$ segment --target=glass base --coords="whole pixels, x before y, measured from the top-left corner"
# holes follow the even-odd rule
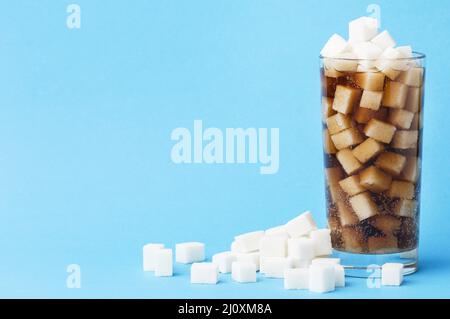
[[[335,250],[332,257],[341,258],[341,264],[345,267],[346,276],[350,277],[365,278],[371,277],[374,278],[381,278],[381,266],[386,263],[402,263],[404,266],[404,275],[410,275],[418,270],[418,258],[417,249],[412,250],[399,253],[385,254],[363,254],[351,253]]]

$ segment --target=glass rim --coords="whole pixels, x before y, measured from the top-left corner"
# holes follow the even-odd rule
[[[412,61],[421,60],[426,58],[426,54],[416,51],[412,51],[413,56],[412,57],[400,58],[393,58],[395,59],[389,58],[365,59],[338,57],[326,57],[320,54],[319,57],[321,60],[330,59],[328,60],[347,61],[376,61],[380,60],[393,61]]]

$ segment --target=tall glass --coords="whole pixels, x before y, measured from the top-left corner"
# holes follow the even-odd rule
[[[322,111],[322,121],[326,191],[326,209],[335,254],[342,259],[349,275],[365,277],[373,273],[374,269],[388,262],[404,263],[404,275],[417,271],[418,256],[421,168],[425,66],[425,55],[415,52],[412,58],[389,60],[359,60],[321,57]]]

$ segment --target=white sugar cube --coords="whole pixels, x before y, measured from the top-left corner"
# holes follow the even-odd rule
[[[193,263],[191,267],[191,284],[217,284],[218,280],[218,266],[214,263],[204,262],[202,263]]]
[[[218,253],[212,256],[212,262],[216,264],[218,267],[220,273],[230,273],[231,271],[231,266],[234,261],[236,261],[236,256],[233,252],[229,251]]]
[[[353,45],[353,51],[358,59],[365,59],[374,60],[378,59],[381,55],[383,51],[376,45],[370,42],[362,42]],[[365,66],[369,66],[366,63]]]
[[[255,232],[251,232],[235,236],[235,240],[238,246],[240,251],[245,253],[250,252],[257,251],[259,248],[260,239],[264,236],[264,231],[253,231]]]
[[[341,265],[334,265],[335,275],[335,287],[345,287],[345,270],[343,266]]]
[[[290,259],[292,268],[309,268],[309,267],[311,264],[311,259],[306,259],[308,260],[301,259],[298,257],[288,256],[288,259]]]
[[[396,42],[395,41],[392,37],[387,30],[384,31],[380,33],[370,41],[381,49],[384,50],[388,48],[392,48],[396,46]]]
[[[362,17],[354,20],[349,23],[349,43],[356,43],[368,41],[372,40],[376,36],[378,32],[378,23],[377,19],[372,18],[368,17]]]
[[[341,261],[340,258],[316,258],[312,260],[312,264],[328,264],[339,265]]]
[[[284,272],[284,289],[308,289],[309,287],[309,269],[307,268],[303,268],[299,269],[285,269]]]
[[[236,253],[243,253],[244,251],[244,249],[235,241],[234,240],[231,244],[230,249],[231,252]]]
[[[335,34],[330,37],[330,38],[325,45],[321,51],[321,55],[324,57],[335,57],[342,53],[347,49],[348,45],[346,40],[339,35]]]
[[[257,272],[260,268],[260,253],[258,252],[251,252],[249,253],[237,253],[235,254],[236,258],[236,261],[241,262],[250,262],[254,264],[256,268]]]
[[[382,285],[387,286],[399,286],[402,284],[403,280],[403,264],[399,263],[385,263],[382,267]]]
[[[172,276],[173,274],[173,254],[172,249],[160,249],[155,252],[155,276],[162,277],[168,276]]]
[[[231,276],[233,281],[235,281],[241,283],[249,283],[256,282],[256,268],[254,263],[248,262],[233,262],[232,265],[232,274]]]
[[[309,233],[313,230],[317,229],[316,223],[315,222],[312,216],[311,212],[308,211],[304,213],[293,219],[286,224],[286,228],[288,233],[290,237],[295,238],[297,237],[309,235]]]
[[[176,250],[175,254],[175,258],[176,262],[185,264],[204,261],[205,259],[205,244],[198,242],[188,242],[176,244],[175,250]]]
[[[282,236],[263,236],[260,241],[260,247],[259,249],[261,257],[285,257],[287,254],[287,241],[286,237]]]
[[[311,292],[322,293],[330,292],[335,290],[336,277],[334,265],[326,264],[317,264],[315,265],[311,265],[309,269],[309,289]]]
[[[331,255],[332,253],[332,248],[330,230],[328,229],[321,229],[317,230],[311,231],[310,236],[314,243],[315,255],[318,256],[324,256]]]
[[[164,248],[164,244],[151,243],[143,246],[143,270],[146,271],[154,271],[155,269],[156,253],[156,251]]]
[[[281,225],[279,226],[273,227],[266,230],[265,232],[265,236],[278,236],[289,237],[287,230],[285,225]]]
[[[308,261],[312,260],[315,256],[315,248],[314,241],[309,238],[301,237],[299,238],[293,238],[288,240],[288,254],[290,257],[297,258],[302,261]]]
[[[266,257],[262,259],[264,273],[266,277],[271,278],[283,278],[285,269],[293,268],[292,263],[292,259],[291,259],[287,257]]]

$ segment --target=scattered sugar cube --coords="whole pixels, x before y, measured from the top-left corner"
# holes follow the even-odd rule
[[[417,214],[417,202],[414,200],[404,199],[400,199],[395,205],[393,211],[396,215],[403,217],[415,218]]]
[[[286,257],[287,253],[287,238],[282,236],[265,236],[261,238],[259,251],[261,257]]]
[[[155,243],[151,243],[143,246],[143,270],[146,271],[154,271],[155,269],[156,255],[156,251],[164,248],[164,244]]]
[[[291,259],[287,257],[265,257],[262,261],[264,265],[264,267],[263,265],[264,275],[268,278],[283,278],[284,274],[284,270],[287,269],[292,268],[292,259]]]
[[[232,265],[232,280],[239,283],[253,283],[257,281],[256,276],[256,268],[254,263],[250,262],[233,262]]]
[[[396,42],[395,41],[386,29],[385,31],[384,31],[380,33],[371,40],[371,42],[381,49],[384,50],[386,50],[388,48],[392,48],[396,46]]]
[[[353,114],[353,118],[357,123],[362,124],[366,124],[373,118],[383,121],[387,118],[388,111],[387,113],[387,108],[381,107],[376,111],[370,109],[359,107],[357,107]]]
[[[350,128],[331,136],[331,141],[332,139],[333,143],[338,150],[341,150],[358,144],[362,142],[363,138],[359,131],[355,128]]]
[[[164,249],[160,249],[156,250],[155,255],[155,276],[162,277],[168,276],[172,276],[173,274],[173,254],[172,249],[168,249],[162,248]]]
[[[420,111],[421,105],[422,93],[422,89],[420,88],[415,87],[411,87],[408,89],[408,93],[407,95],[405,109],[411,112],[416,113]]]
[[[200,263],[193,263],[191,267],[191,284],[217,284],[218,280],[218,271],[219,273],[218,267],[215,263],[204,262]]]
[[[359,223],[359,219],[358,217],[352,208],[347,202],[343,201],[339,201],[338,203],[337,201],[338,215],[339,219],[342,226],[350,226]]]
[[[352,150],[352,153],[356,158],[359,162],[364,163],[368,162],[370,160],[375,157],[379,154],[384,150],[384,146],[380,143],[374,139],[370,138],[368,138],[362,143],[356,147]]]
[[[230,248],[231,252],[236,253],[243,253],[244,251],[244,249],[235,241],[234,240],[231,244]]]
[[[317,264],[315,265],[311,265],[309,269],[309,289],[311,292],[322,293],[330,292],[335,290],[336,277],[335,273],[335,269],[334,265],[324,264]]]
[[[390,188],[387,195],[393,198],[414,199],[414,184],[409,182],[394,180],[396,181],[393,181]]]
[[[419,133],[418,130],[411,130],[409,131],[405,130],[401,130],[396,132],[391,144],[392,148],[403,149],[413,149],[417,148],[418,144]]]
[[[415,68],[410,68],[410,69],[401,73],[397,80],[397,81],[412,87],[421,87],[422,85],[424,74],[424,69],[419,67],[413,67]]]
[[[284,272],[284,289],[308,289],[309,287],[309,269],[307,268],[301,268],[297,269],[285,269]]]
[[[405,105],[408,92],[408,86],[400,82],[388,81],[385,88],[384,93],[382,104],[386,107],[397,108],[403,109]]]
[[[326,154],[334,154],[338,151],[337,150],[333,142],[329,133],[328,129],[324,129],[323,132],[324,150]]]
[[[364,238],[361,231],[360,232],[358,228],[350,227],[343,227],[342,232],[342,237],[343,243],[345,250],[356,253],[361,253],[365,251],[365,247]]]
[[[372,40],[376,36],[378,32],[378,22],[376,19],[369,17],[362,17],[349,22],[349,43],[358,43]]]
[[[342,166],[346,173],[350,175],[354,173],[359,170],[362,166],[362,165],[354,156],[351,150],[349,149],[344,149],[339,151],[336,155],[337,158],[339,162]]]
[[[266,230],[265,232],[265,236],[279,236],[287,238],[289,237],[289,235],[286,228],[286,225],[281,225],[279,226],[273,227]]]
[[[358,175],[354,175],[340,181],[339,184],[344,191],[350,196],[353,196],[363,192],[367,190],[360,183],[359,177]]]
[[[309,233],[313,230],[317,229],[316,223],[315,222],[312,216],[311,212],[308,211],[303,213],[295,218],[291,220],[286,224],[286,228],[288,233],[290,237],[295,238],[297,237],[309,235]]]
[[[260,253],[258,252],[252,252],[248,253],[235,253],[236,261],[241,262],[250,262],[254,264],[256,268],[257,272],[260,268]]]
[[[416,183],[419,175],[419,161],[417,157],[413,156],[408,156],[410,157],[407,157],[405,166],[399,178],[402,180],[404,180],[412,183]]]
[[[317,229],[319,230],[314,230],[310,232],[310,237],[314,244],[314,249],[316,257],[317,256],[327,256],[332,254],[332,248],[330,230],[328,229]]]
[[[395,153],[391,152],[385,152],[381,154],[380,155],[375,162],[375,166],[376,166],[386,172],[393,176],[398,176],[402,171],[406,163],[406,157],[400,154]]]
[[[335,274],[335,287],[340,288],[346,287],[345,286],[345,270],[343,266],[339,264],[335,264],[334,266]]]
[[[354,211],[358,217],[360,221],[367,219],[378,214],[378,208],[368,192],[365,192],[354,196],[349,199],[351,205]]]
[[[387,144],[391,142],[393,138],[396,131],[396,127],[392,125],[376,119],[372,119],[367,124],[364,129],[364,131],[365,135],[374,139],[380,142],[385,143]]]
[[[327,42],[323,48],[320,53],[323,57],[335,57],[347,50],[348,45],[347,41],[339,35],[337,34],[333,34]]]
[[[218,253],[212,256],[212,262],[216,264],[218,267],[220,273],[230,273],[231,271],[231,267],[233,262],[236,261],[236,256],[233,252],[229,251]]]
[[[366,73],[359,73],[355,74],[354,79],[356,84],[360,87],[365,90],[372,91],[383,91],[385,79],[385,75],[382,73],[378,73],[368,72]]]
[[[389,189],[391,184],[392,180],[391,176],[385,173],[379,169],[374,166],[370,166],[364,170],[360,172],[359,176],[360,180],[360,184],[365,188],[373,192],[379,193]]]
[[[204,261],[205,259],[205,244],[198,242],[188,242],[176,244],[176,248],[175,257],[176,262],[185,264]]]
[[[292,266],[292,268],[309,268],[310,264],[311,264],[311,260],[301,260],[300,258],[296,257],[288,256],[288,260],[289,258]]]
[[[371,236],[368,237],[368,250],[370,253],[385,254],[393,253],[398,251],[398,243],[397,239],[394,235],[390,234],[389,235]]]
[[[359,101],[361,95],[361,91],[355,88],[340,85],[336,86],[335,96],[332,108],[336,111],[343,114],[348,114],[352,112],[354,107]]]
[[[399,286],[402,284],[403,280],[403,264],[399,263],[385,263],[382,267],[382,285],[385,286]]]
[[[331,135],[338,133],[351,127],[352,123],[351,118],[348,116],[344,115],[340,113],[338,113],[334,115],[328,118],[327,117],[326,123],[329,131]]]
[[[383,92],[379,92],[373,91],[364,90],[361,99],[360,103],[360,107],[365,108],[371,109],[375,111],[376,111],[380,108],[383,96]]]
[[[255,232],[251,232],[235,236],[235,240],[241,252],[246,253],[256,251],[259,249],[259,244],[260,240],[264,235],[264,231],[253,231]]]
[[[293,238],[288,240],[288,255],[291,257],[296,258],[301,261],[308,261],[312,260],[315,256],[315,245],[313,240],[309,238],[303,237],[298,238]]]
[[[340,258],[314,258],[311,263],[312,265],[319,264],[330,264],[337,265],[341,263],[341,262]]]
[[[409,129],[411,126],[414,117],[414,113],[411,112],[406,110],[400,109],[393,109],[388,112],[390,113],[389,114],[388,121],[392,124],[401,129]]]

